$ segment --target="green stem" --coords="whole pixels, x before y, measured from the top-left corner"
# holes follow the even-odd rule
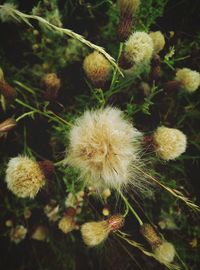
[[[117,68],[115,68],[113,74],[111,83],[109,92],[111,90],[112,90],[114,84],[116,80],[117,70],[118,72]],[[118,64],[120,56],[121,56],[122,51],[123,47],[123,43],[121,41],[120,43],[119,50],[118,54],[117,63]]]
[[[124,217],[128,214],[128,210],[130,210],[133,214],[139,223],[141,227],[143,225],[143,221],[141,220],[139,216],[130,204],[127,199],[120,190],[118,191],[121,197],[124,201],[126,206],[126,210],[124,216]]]

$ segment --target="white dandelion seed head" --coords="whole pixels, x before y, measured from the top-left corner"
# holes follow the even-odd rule
[[[133,178],[134,173],[132,168],[132,164],[136,164],[139,159],[138,152],[139,154],[139,143],[142,135],[137,129],[133,127],[131,123],[124,119],[122,111],[116,108],[109,107],[93,111],[86,111],[76,122],[69,135],[70,141],[70,145],[68,151],[68,163],[73,166],[79,169],[81,174],[81,178],[85,180],[88,186],[92,186],[102,191],[106,188],[117,189],[131,183],[136,186],[137,185]]]

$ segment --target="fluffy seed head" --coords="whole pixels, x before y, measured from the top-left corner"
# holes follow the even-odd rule
[[[133,176],[134,172],[131,165],[138,163],[138,146],[141,133],[132,126],[132,124],[125,120],[122,112],[118,109],[110,107],[94,111],[86,111],[83,116],[78,119],[77,120],[69,135],[70,141],[70,145],[68,151],[68,163],[76,168],[80,169],[81,178],[85,180],[88,186],[92,186],[101,191],[106,188],[113,188],[117,189],[129,183],[136,184],[133,180]]]
[[[123,226],[124,222],[124,220],[123,216],[119,215],[113,215],[107,220],[96,222],[88,222],[82,225],[81,230],[82,237],[85,244],[90,247],[98,245],[105,240],[108,236],[110,232],[113,232],[119,229]]]
[[[155,31],[157,32],[152,32],[148,35],[152,38],[153,43],[154,53],[158,54],[156,53],[158,53],[164,48],[165,44],[165,38],[163,34],[159,31]]]
[[[153,139],[154,141],[157,154],[163,159],[166,160],[172,160],[178,157],[183,153],[185,152],[187,143],[187,139],[185,134],[179,130],[178,129],[163,127],[165,126],[162,126],[157,128],[153,135]]]
[[[107,221],[100,221],[98,222],[88,222],[82,225],[81,230],[82,237],[84,242],[87,246],[92,247],[98,245],[102,242],[108,237],[110,230]]]
[[[188,68],[182,68],[177,71],[176,74],[175,80],[179,81],[181,83],[181,87],[185,90],[189,92],[193,92],[197,90],[200,85],[200,73],[196,71],[194,71]]]
[[[138,9],[140,4],[140,0],[119,0],[119,5],[121,16],[125,16],[130,17],[134,15]]]
[[[85,73],[88,78],[92,83],[95,87],[99,88],[103,87],[105,83],[109,78],[109,76],[111,72],[111,66],[108,60],[100,53],[96,51],[95,51],[84,58],[83,67]]]
[[[30,198],[34,198],[40,189],[44,186],[45,182],[45,178],[39,166],[36,162],[25,156],[17,156],[19,157],[11,158],[7,166],[6,175],[6,179],[8,189],[17,196],[23,198],[29,197]]]
[[[174,259],[175,255],[175,249],[172,243],[166,242],[164,242],[154,250],[154,253],[158,261],[160,261],[162,263],[167,264],[171,263]]]
[[[132,34],[126,42],[125,45],[124,54],[126,59],[134,64],[138,64],[143,61],[148,61],[151,59],[153,51],[153,42],[151,38],[147,33],[143,32],[136,32]]]
[[[70,232],[75,229],[76,226],[74,221],[73,218],[74,217],[69,216],[65,215],[67,216],[62,217],[58,224],[59,229],[66,234]]]

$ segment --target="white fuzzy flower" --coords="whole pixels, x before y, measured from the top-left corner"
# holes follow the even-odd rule
[[[14,158],[13,158],[9,161],[6,172],[6,179],[8,189],[17,196],[23,198],[29,197],[30,198],[34,198],[40,189],[44,186],[45,182],[45,177],[38,164],[34,161],[28,157],[24,156],[19,156]]]
[[[151,38],[147,33],[143,32],[134,32],[129,38],[126,42],[125,45],[124,52],[124,56],[127,60],[128,61],[134,64],[138,64],[142,62],[143,61],[147,61],[147,62],[151,59],[153,52],[153,42]]]
[[[78,119],[75,124],[70,133],[70,145],[68,151],[68,163],[76,168],[80,169],[81,174],[81,178],[85,180],[87,184],[99,189],[112,188],[119,188],[131,182],[135,186],[139,185],[134,178],[134,171],[132,168],[132,164],[136,164],[139,158],[138,153],[138,145],[141,134],[138,130],[133,127],[131,123],[124,119],[123,113],[119,109],[108,107],[107,108],[94,111],[86,111],[83,116]]]
[[[200,84],[200,73],[196,71],[194,71],[188,68],[181,68],[183,69],[179,69],[176,73],[175,80],[178,80],[176,81],[180,82],[182,88],[187,91],[189,92],[193,92],[197,90],[199,88]]]
[[[153,137],[156,149],[157,154],[163,159],[166,160],[172,160],[178,157],[183,153],[185,152],[187,143],[187,139],[184,133],[177,129],[164,127],[165,126],[161,126],[155,131]]]

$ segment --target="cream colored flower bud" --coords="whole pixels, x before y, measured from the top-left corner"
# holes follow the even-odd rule
[[[163,127],[165,126],[160,126],[162,127],[157,128],[153,135],[153,139],[155,144],[155,149],[157,153],[162,159],[167,160],[172,160],[178,157],[183,153],[185,152],[187,144],[187,138],[185,134],[179,130],[178,129]]]
[[[180,82],[182,88],[188,92],[192,93],[198,89],[200,85],[200,73],[196,71],[192,70],[188,68],[181,68],[183,69],[179,69],[176,73],[175,80],[179,82]]]
[[[104,189],[104,191],[102,192],[102,196],[104,200],[107,200],[111,195],[111,190],[108,188]]]
[[[105,84],[108,79],[109,79],[111,71],[111,65],[107,59],[100,53],[96,51],[94,51],[94,52],[85,57],[83,64],[83,68],[85,72],[85,73],[88,78],[96,88],[102,88]]]
[[[165,45],[165,38],[163,34],[159,31],[155,31],[157,32],[150,32],[149,36],[152,38],[154,51],[155,54],[159,53],[164,47]]]

